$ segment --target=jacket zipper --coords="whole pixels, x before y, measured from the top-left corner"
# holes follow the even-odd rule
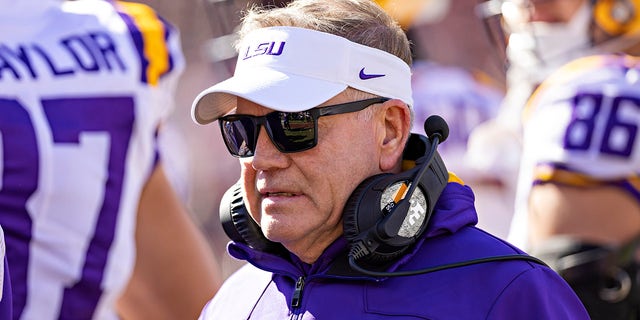
[[[302,292],[304,288],[305,282],[305,278],[304,276],[300,276],[296,282],[295,287],[295,289],[292,296],[291,302],[292,314],[291,319],[296,319],[301,315],[297,312],[300,307],[301,304]]]

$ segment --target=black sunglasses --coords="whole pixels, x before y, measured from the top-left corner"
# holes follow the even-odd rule
[[[275,111],[262,116],[235,114],[226,115],[218,119],[225,144],[232,156],[241,158],[254,156],[257,140],[261,125],[264,125],[267,133],[272,142],[280,152],[287,153],[299,152],[313,148],[317,143],[317,121],[319,117],[360,111],[371,105],[384,102],[390,99],[379,97],[330,106],[315,108],[299,112],[283,112]]]

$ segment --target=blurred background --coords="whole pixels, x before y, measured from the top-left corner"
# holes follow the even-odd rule
[[[213,251],[219,259],[225,278],[239,266],[238,262],[227,256],[225,249],[228,240],[219,223],[218,208],[221,196],[239,177],[239,165],[237,160],[228,154],[222,142],[217,123],[204,126],[193,123],[190,117],[191,102],[201,90],[232,75],[235,59],[234,51],[232,47],[234,30],[237,25],[241,10],[250,4],[282,5],[287,1],[267,0],[180,0],[135,0],[149,5],[180,30],[187,65],[178,89],[175,111],[166,127],[162,138],[163,154],[170,177],[197,222],[209,239]],[[449,75],[462,75],[482,85],[488,98],[482,102],[496,108],[504,90],[504,62],[499,50],[486,33],[484,24],[474,11],[479,0],[381,0],[377,2],[399,19],[414,45],[415,58],[417,62],[427,62]],[[438,94],[445,93],[456,96],[471,92],[468,86],[461,89],[466,91],[461,94],[450,88],[429,87],[429,76],[433,75],[427,67],[424,80],[415,84],[427,86],[423,90],[414,88],[415,93],[425,93],[423,105],[439,99]],[[481,219],[480,225],[500,235],[504,234],[509,221],[506,216],[492,215]],[[491,110],[466,119],[469,128],[493,115]],[[464,171],[463,164],[448,163],[449,169],[455,172]],[[441,112],[452,112],[456,110],[445,103]],[[466,142],[465,129],[461,129],[459,133],[461,142]],[[451,84],[462,84],[464,77],[451,80]],[[433,78],[442,84],[445,76]],[[452,122],[447,116],[443,115],[447,121]]]

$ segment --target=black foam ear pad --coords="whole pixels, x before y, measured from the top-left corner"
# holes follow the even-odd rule
[[[256,250],[273,253],[281,253],[285,248],[279,243],[268,240],[262,232],[260,227],[253,219],[248,212],[244,204],[240,184],[236,183],[226,191],[222,198],[219,211],[220,219],[223,229],[227,235],[232,241],[245,244]]]
[[[345,238],[352,244],[367,237],[370,229],[375,228],[378,222],[384,218],[383,209],[383,201],[382,197],[385,193],[386,189],[399,181],[403,181],[407,178],[403,175],[396,175],[387,173],[372,176],[364,180],[354,191],[346,203],[343,215],[343,226]],[[381,243],[379,247],[367,256],[363,258],[363,262],[378,265],[388,262],[398,257],[404,253],[408,247],[408,242],[386,241]]]

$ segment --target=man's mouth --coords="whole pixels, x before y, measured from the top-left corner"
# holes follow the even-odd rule
[[[264,195],[267,197],[291,197],[296,196],[296,194],[287,192],[268,192]]]

